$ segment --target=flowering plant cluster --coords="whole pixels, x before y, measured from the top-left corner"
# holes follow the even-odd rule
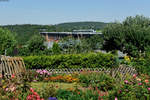
[[[148,75],[142,75],[141,78],[137,77],[138,76],[134,74],[133,77],[127,80],[123,80],[125,81],[121,83],[123,84],[120,83],[122,82],[118,82],[122,85],[117,84],[119,85],[118,86],[116,85],[117,87],[112,91],[111,91],[109,95],[110,95],[110,99],[112,99],[116,97],[116,98],[123,99],[128,99],[137,100],[135,99],[146,100],[144,99],[148,100],[150,97],[150,82],[149,77],[146,76]]]
[[[47,81],[52,81],[57,82],[55,81],[60,82],[69,82],[67,83],[78,82],[79,80],[79,79],[74,77],[71,75],[59,75],[55,76],[52,76],[48,78],[43,79]]]
[[[52,74],[50,72],[45,69],[44,70],[40,69],[39,69],[34,72],[37,72],[33,75],[35,76],[33,81],[35,82],[39,81],[43,81],[45,79],[43,78],[50,77]]]
[[[41,97],[36,93],[38,92],[36,92],[31,88],[30,87],[30,92],[33,94],[29,94],[27,97],[27,100],[45,100],[43,98],[39,98]]]
[[[24,78],[21,80],[13,74],[12,76],[11,74],[11,78],[7,79],[3,78],[4,77],[1,77],[0,82],[0,100],[19,100],[23,99],[22,100],[26,99],[26,96],[24,95],[28,95],[29,91],[29,89],[30,85],[25,81],[24,82]]]
[[[44,69],[44,70],[39,69],[37,70],[36,71],[36,72],[42,75],[45,75],[50,76],[52,74],[50,72]]]

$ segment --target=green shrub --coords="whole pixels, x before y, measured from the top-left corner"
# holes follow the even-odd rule
[[[132,66],[134,66],[138,72],[139,73],[146,74],[150,75],[150,63],[149,59],[145,58],[147,59],[141,58],[140,59],[136,59],[132,62]]]
[[[23,57],[25,64],[27,68],[37,69],[41,68],[39,69],[52,68],[101,68],[103,67],[110,68],[114,66],[115,66],[115,59],[113,55],[111,54],[95,53],[89,53],[87,54],[73,54],[61,55],[45,56],[31,56]]]
[[[60,89],[59,89],[57,93],[57,99],[60,100],[98,100],[99,93],[98,95],[98,93],[93,91],[94,90],[88,90],[84,91],[77,89],[73,91],[66,90]]]
[[[112,90],[115,85],[115,79],[109,75],[102,72],[83,72],[85,73],[81,73],[79,76],[80,84],[81,82],[82,86],[88,87],[91,86],[95,88],[97,87],[98,88],[103,91],[105,91]]]
[[[146,75],[142,75],[137,77],[136,75],[132,75],[134,76],[130,78],[126,78],[124,81],[120,81],[117,83],[116,84],[113,90],[114,91],[109,91],[108,100],[115,100],[113,99],[118,98],[118,100],[150,100],[150,77]]]

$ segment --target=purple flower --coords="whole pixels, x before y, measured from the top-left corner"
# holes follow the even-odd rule
[[[57,98],[55,97],[49,97],[48,100],[57,100]]]

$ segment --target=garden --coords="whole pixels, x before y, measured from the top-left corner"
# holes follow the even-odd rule
[[[40,36],[35,36],[26,44],[18,49],[18,54],[13,53],[13,48],[17,48],[17,43],[12,35],[8,30],[0,29],[0,41],[2,41],[0,45],[0,54],[3,55],[6,53],[6,47],[7,49],[7,54],[13,56],[18,56],[22,58],[25,64],[25,70],[22,70],[21,73],[11,74],[10,78],[6,77],[8,73],[2,73],[0,76],[0,100],[150,100],[150,35],[150,19],[142,16],[137,16],[133,17],[127,17],[127,19],[121,23],[113,23],[104,28],[102,32],[104,36],[94,36],[88,39],[84,39],[79,41],[73,39],[67,38],[63,40],[65,44],[54,43],[53,48],[47,49],[43,44],[43,40]],[[120,51],[127,55],[120,59],[119,58],[116,51]],[[97,49],[106,51],[106,53],[96,52]],[[10,64],[10,61],[6,62]]]
[[[149,100],[150,96],[150,77],[148,74],[149,71],[143,68],[143,70],[139,69],[143,65],[136,66],[137,72],[133,73],[126,73],[124,74],[118,71],[114,72],[117,74],[115,76],[112,74],[114,69],[119,67],[122,64],[131,65],[140,63],[141,58],[136,62],[138,60],[127,56],[117,65],[115,56],[111,54],[95,53],[91,53],[84,56],[80,54],[81,55],[75,55],[75,57],[72,55],[63,55],[55,57],[51,56],[45,57],[43,58],[38,56],[36,57],[24,57],[25,64],[28,66],[37,66],[36,69],[31,68],[26,70],[21,73],[20,77],[14,74],[8,79],[1,75],[1,80],[0,88],[1,86],[0,95],[0,100]],[[56,62],[60,73],[52,67],[53,71],[50,71],[46,66],[53,66]],[[82,59],[88,62],[84,68],[79,67],[83,63]],[[65,66],[70,66],[69,71],[63,70]],[[45,62],[51,60],[51,63]],[[76,67],[78,70],[73,71]],[[98,62],[94,60],[99,59]],[[70,61],[64,59],[70,59]],[[142,59],[142,63],[145,59]],[[44,59],[46,61],[40,61]],[[90,68],[89,65],[93,65]],[[104,70],[98,70],[98,68]],[[36,64],[40,65],[38,67]],[[95,67],[96,65],[100,66]],[[78,67],[76,63],[78,63]],[[36,61],[37,63],[33,62]]]

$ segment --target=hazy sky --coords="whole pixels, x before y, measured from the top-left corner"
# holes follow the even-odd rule
[[[143,15],[147,17],[150,17],[150,0],[10,0],[6,1],[4,0],[0,0],[0,25],[13,24],[55,24],[65,22],[86,21],[98,21],[107,22],[120,21],[124,20],[127,16],[135,16],[136,14]]]

